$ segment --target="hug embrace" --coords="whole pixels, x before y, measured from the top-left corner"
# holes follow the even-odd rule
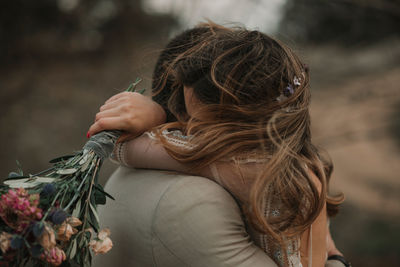
[[[343,196],[332,197],[328,194],[329,182],[333,167],[329,159],[312,143],[309,110],[310,98],[309,69],[291,49],[281,42],[260,32],[237,27],[228,28],[208,22],[186,31],[173,38],[159,57],[153,76],[153,100],[138,93],[124,92],[111,97],[101,108],[88,132],[89,136],[103,130],[116,129],[125,131],[113,153],[113,160],[122,165],[110,179],[106,188],[117,199],[100,212],[104,226],[110,226],[115,246],[110,253],[97,259],[95,266],[282,266],[288,267],[327,266],[350,266],[336,248],[329,232],[329,218],[338,212],[338,206],[343,200]]]

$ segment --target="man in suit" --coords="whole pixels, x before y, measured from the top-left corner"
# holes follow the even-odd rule
[[[94,257],[94,267],[125,266],[136,267],[159,266],[166,267],[205,266],[220,267],[224,266],[241,267],[278,267],[261,249],[254,245],[246,231],[238,206],[230,194],[217,184],[205,178],[154,170],[136,170],[123,167],[119,167],[109,180],[105,189],[117,199],[109,202],[99,210],[102,227],[110,227],[114,247],[107,254]],[[327,262],[326,267],[345,267],[340,261],[332,260]]]

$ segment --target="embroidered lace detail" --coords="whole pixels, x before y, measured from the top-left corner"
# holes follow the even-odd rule
[[[126,151],[126,143],[128,142],[122,142],[116,144],[112,153],[110,156],[110,160],[115,163],[121,165],[128,167],[130,167],[127,163],[125,159]]]
[[[167,130],[163,130],[161,134],[167,142],[176,146],[185,148],[189,150],[197,146],[190,142],[194,136],[187,136],[183,134],[180,130],[173,130],[171,131]],[[258,163],[264,163],[268,161],[270,157],[266,155],[261,153],[252,152],[245,155],[238,156],[222,159],[222,161],[227,162],[234,162],[239,164]],[[155,132],[144,132],[148,137],[154,140],[159,140]]]
[[[282,267],[286,266],[291,267],[303,267],[301,263],[300,249],[300,238],[296,239],[297,240],[290,241],[286,249],[285,253],[279,248],[274,247],[271,242],[274,242],[265,235],[257,232],[255,233],[260,237],[256,238],[261,241],[260,246],[269,256],[273,258],[278,265]],[[269,217],[276,217],[280,216],[279,203],[273,203],[271,198],[267,193],[264,199],[264,216]],[[287,258],[285,259],[285,255]],[[287,266],[285,262],[287,262]]]
[[[188,136],[184,135],[183,134],[180,130],[172,130],[174,131],[163,130],[161,134],[165,140],[169,143],[179,147],[182,147],[186,149],[192,149],[196,146],[189,141],[192,139],[192,136]],[[159,139],[156,134],[157,133],[151,132],[145,132],[146,135],[150,138],[154,140],[159,140]]]

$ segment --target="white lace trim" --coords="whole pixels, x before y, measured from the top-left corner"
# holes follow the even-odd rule
[[[161,134],[165,140],[169,143],[174,145],[178,147],[182,147],[186,149],[192,149],[196,147],[194,144],[190,143],[190,141],[192,138],[192,136],[188,136],[184,135],[181,131],[177,130],[170,131],[166,130],[163,130]],[[145,132],[146,135],[150,138],[154,140],[159,140],[155,132]]]
[[[128,167],[132,167],[128,165],[125,158],[126,154],[126,143],[128,142],[120,142],[115,145],[113,152],[110,156],[110,160],[115,163],[121,165]]]
[[[171,131],[167,130],[163,130],[162,135],[168,143],[172,144],[178,147],[182,147],[189,150],[197,146],[190,142],[194,136],[187,136],[183,134],[180,130],[175,130]],[[264,163],[268,161],[269,157],[265,155],[257,153],[250,153],[244,157],[243,156],[237,157],[233,157],[221,160],[225,162],[229,162],[233,161],[240,164],[257,163]],[[145,132],[146,135],[153,140],[159,140],[155,132]]]

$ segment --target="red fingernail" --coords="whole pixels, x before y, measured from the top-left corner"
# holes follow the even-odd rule
[[[90,138],[90,134],[88,130],[86,137],[87,135],[87,138]]]

